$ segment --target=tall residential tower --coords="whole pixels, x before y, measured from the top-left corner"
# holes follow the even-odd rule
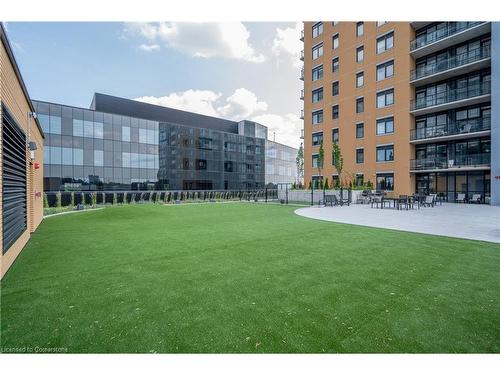
[[[499,117],[498,106],[491,81],[497,63],[494,55],[497,24],[489,22],[304,22],[303,49],[304,109],[305,182],[328,178],[335,183],[339,177],[332,159],[332,142],[338,142],[344,161],[344,171],[340,177],[345,182],[361,185],[369,181],[379,190],[393,191],[397,194],[410,194],[417,191],[440,194],[449,201],[455,201],[458,194],[463,193],[469,198],[480,193],[482,201],[500,205],[500,178],[498,168],[499,161],[500,133],[495,127],[494,119]],[[318,167],[317,159],[321,141],[325,151],[324,165]]]

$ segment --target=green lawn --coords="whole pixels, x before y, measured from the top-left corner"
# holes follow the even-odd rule
[[[230,203],[169,206],[146,205],[115,207],[45,219],[1,284],[1,343],[5,350],[15,347],[64,347],[70,352],[443,352],[500,352],[500,245],[494,244],[316,221],[294,215],[295,207],[274,205]]]

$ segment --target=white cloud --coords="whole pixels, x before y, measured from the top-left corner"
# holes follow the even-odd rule
[[[249,120],[257,122],[268,127],[268,137],[270,140],[274,140],[273,132],[275,132],[275,141],[281,143],[294,147],[299,147],[301,141],[300,138],[301,129],[303,128],[303,121],[297,115],[291,114],[282,115],[272,114],[262,114],[251,118]]]
[[[191,89],[186,91],[178,93],[172,93],[167,96],[158,97],[150,96],[145,96],[133,99],[135,100],[157,105],[164,106],[211,116],[217,116],[219,115],[215,107],[215,104],[222,95],[209,90],[193,90]]]
[[[160,50],[160,46],[157,44],[141,44],[138,48],[144,51],[149,52],[156,51]]]
[[[300,68],[302,64],[300,60],[300,53],[303,48],[303,44],[300,40],[301,31],[303,28],[302,22],[297,22],[293,28],[285,28],[283,29],[278,27],[276,30],[276,35],[273,41],[272,51],[279,61],[284,60],[287,62],[291,62],[294,67]]]
[[[229,96],[225,97],[220,93],[209,90],[189,90],[160,97],[149,96],[145,96],[137,98],[135,100],[197,113],[217,117],[238,121],[245,119],[257,122],[268,127],[268,135],[269,139],[273,140],[273,132],[276,132],[276,141],[282,143],[292,146],[298,147],[300,143],[300,132],[302,128],[302,122],[297,115],[291,114],[281,115],[277,114],[267,113],[268,107],[267,103],[263,101],[259,101],[256,95],[252,92],[244,88],[238,88]]]
[[[242,22],[224,23],[193,23],[162,22],[158,23],[126,23],[124,33],[130,36],[139,36],[155,44],[164,44],[169,47],[176,49],[193,57],[208,58],[220,57],[224,58],[235,59],[256,63],[260,63],[266,60],[264,55],[256,52],[249,42],[250,33]]]
[[[233,94],[226,99],[226,104],[218,108],[218,113],[226,118],[232,118],[239,117],[240,119],[245,118],[257,112],[266,111],[268,107],[267,103],[262,101],[258,101],[257,96],[252,92],[244,88],[237,88]]]

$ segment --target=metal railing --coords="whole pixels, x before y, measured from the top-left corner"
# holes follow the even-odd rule
[[[49,191],[45,192],[46,208],[57,207],[62,207],[82,205],[91,205],[140,204],[153,203],[151,204],[180,203],[187,201],[222,201],[226,200],[247,201],[263,201],[276,200],[278,197],[277,189],[264,188],[253,190],[159,190],[140,191],[134,190],[122,191],[85,191],[65,192]]]
[[[301,110],[300,113],[300,119],[304,119],[304,110]]]
[[[491,117],[486,117],[482,118],[478,118],[455,121],[446,125],[439,125],[416,129],[412,129],[410,132],[410,141],[439,137],[477,132],[489,130],[491,129]]]
[[[414,40],[410,41],[410,51],[412,51],[448,37],[461,32],[479,25],[485,23],[484,21],[475,21],[473,22],[452,22],[447,24],[445,28],[444,28],[420,35]]]
[[[428,95],[423,98],[411,100],[411,110],[416,110],[449,103],[456,101],[467,99],[479,96],[486,95],[491,93],[491,86],[490,82],[485,82],[480,84],[467,86],[467,87],[455,89],[451,89],[438,94]]]
[[[301,34],[300,39],[302,41],[304,41],[304,30],[301,30]]]
[[[411,71],[411,80],[419,79],[452,69],[491,57],[491,49],[487,45],[462,54],[450,57],[434,64],[427,64]]]
[[[428,158],[414,159],[410,160],[410,170],[422,170],[443,169],[447,169],[460,167],[464,167],[483,166],[490,165],[491,157],[491,153],[478,153],[480,154],[462,155],[457,155],[453,158],[443,157]]]
[[[302,50],[300,54],[300,60],[304,61],[304,50]]]
[[[302,80],[304,80],[304,69],[303,68],[301,69],[300,78]]]
[[[304,100],[304,90],[302,89],[300,93],[300,99],[303,100]]]

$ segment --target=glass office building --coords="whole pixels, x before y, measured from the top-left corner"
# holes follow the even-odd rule
[[[45,171],[44,176],[44,191],[73,190],[242,190],[264,188],[268,178],[275,182],[284,182],[265,169],[270,168],[277,173],[284,170],[282,178],[291,177],[293,182],[295,175],[289,177],[288,168],[283,169],[283,159],[278,152],[275,158],[269,157],[266,148],[272,143],[274,148],[285,147],[292,154],[294,148],[267,141],[267,127],[251,121],[234,122],[96,93],[90,109],[86,109],[34,100],[35,109],[46,136],[44,154]]]

